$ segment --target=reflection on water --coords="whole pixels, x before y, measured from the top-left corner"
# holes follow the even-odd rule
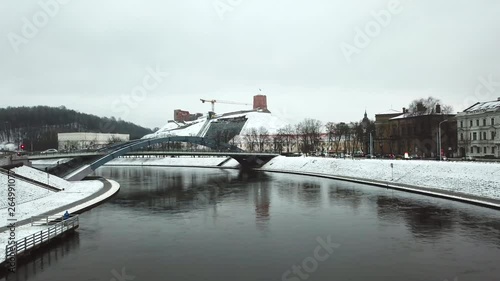
[[[112,280],[112,270],[120,270],[124,267],[139,280],[280,280],[283,273],[313,254],[317,237],[331,237],[332,241],[341,245],[329,259],[321,263],[308,280],[439,280],[452,279],[456,276],[461,280],[495,280],[500,274],[498,259],[500,255],[500,223],[497,211],[445,200],[350,183],[293,175],[262,173],[242,173],[232,170],[121,167],[100,169],[97,174],[119,181],[122,189],[115,197],[101,206],[82,215],[78,247],[69,248],[67,256],[58,263],[34,263],[36,268],[20,280]]]
[[[478,209],[472,206],[464,206],[464,209],[453,208],[453,203],[447,207],[423,200],[416,202],[408,198],[400,197],[378,196],[376,200],[378,217],[382,220],[393,222],[402,220],[411,232],[417,238],[426,238],[433,239],[448,236],[453,233],[461,232],[465,235],[472,235],[472,237],[486,239],[495,244],[500,250],[500,222],[499,215],[491,217],[486,214],[490,212],[481,213],[467,212],[467,209]]]
[[[70,256],[78,251],[80,247],[80,237],[78,232],[73,232],[75,233],[67,235],[64,239],[60,239],[50,244],[50,246],[45,247],[31,253],[28,259],[20,259],[15,273],[10,273],[6,276],[3,276],[0,280],[12,281],[23,280],[29,280],[43,272],[55,266],[59,262],[66,259]]]

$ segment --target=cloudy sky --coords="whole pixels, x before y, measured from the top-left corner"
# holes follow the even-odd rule
[[[308,1],[290,0],[54,0],[27,1],[4,0],[0,2],[0,83],[1,107],[31,105],[65,106],[72,109],[102,116],[113,116],[149,127],[161,126],[173,117],[173,110],[179,108],[197,112],[207,112],[211,105],[201,103],[199,98],[228,100],[251,103],[253,94],[267,94],[270,111],[292,123],[308,117],[325,121],[352,121],[361,119],[366,108],[371,118],[377,113],[406,106],[415,98],[435,96],[459,111],[479,100],[494,100],[500,96],[500,1],[494,0],[389,1],[381,0],[355,0],[351,1],[321,0]],[[218,112],[242,109],[246,106],[215,104]]]

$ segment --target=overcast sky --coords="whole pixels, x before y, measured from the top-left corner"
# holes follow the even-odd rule
[[[296,122],[308,117],[324,121],[353,121],[361,119],[366,108],[370,118],[391,108],[400,110],[414,99],[432,95],[455,107],[458,112],[478,100],[495,100],[500,94],[500,66],[500,0],[387,1],[373,0],[315,0],[311,1],[287,0],[63,0],[20,1],[4,0],[0,2],[0,83],[1,107],[31,105],[65,106],[72,109],[101,116],[113,116],[151,128],[164,125],[176,108],[197,112],[207,112],[211,105],[201,103],[199,98],[227,100],[250,103],[260,89],[267,95],[270,110],[287,121]],[[216,111],[221,112],[247,108],[243,106],[216,104]]]

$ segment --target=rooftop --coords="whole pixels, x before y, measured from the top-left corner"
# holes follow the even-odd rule
[[[494,101],[483,102],[479,102],[468,108],[469,109],[464,110],[464,113],[478,113],[487,112],[500,111],[500,97],[498,100]]]
[[[438,114],[438,113],[427,114],[415,115],[411,113],[406,113],[392,118],[389,120],[395,120],[409,118],[415,118],[425,116],[446,116],[448,117],[455,116],[455,114],[446,114],[442,113]]]
[[[397,110],[391,109],[385,111],[383,112],[375,114],[378,115],[387,115],[398,114],[402,114],[402,112]]]

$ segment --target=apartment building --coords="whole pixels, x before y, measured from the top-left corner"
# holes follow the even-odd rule
[[[500,133],[500,97],[495,101],[483,102],[479,102],[468,108],[462,112],[458,113],[457,118],[457,128],[459,152],[462,157],[470,156],[473,157],[500,158]]]

